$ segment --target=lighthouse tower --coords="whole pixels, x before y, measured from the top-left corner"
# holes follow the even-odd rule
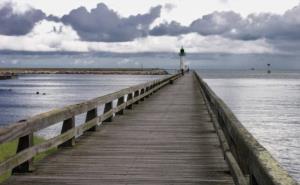
[[[182,46],[179,53],[180,59],[180,70],[183,71],[184,71],[186,67],[184,61],[184,56],[186,55],[185,51],[183,47]]]

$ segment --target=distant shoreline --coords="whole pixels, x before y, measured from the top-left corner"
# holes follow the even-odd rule
[[[1,74],[0,72],[0,80],[7,80],[16,78],[16,75],[12,74]]]
[[[2,74],[103,74],[130,75],[164,75],[169,74],[166,70],[155,68],[147,68],[143,69],[137,68],[0,68],[0,79],[2,75],[3,76],[8,76]]]

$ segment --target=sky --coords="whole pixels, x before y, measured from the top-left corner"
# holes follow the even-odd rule
[[[62,52],[66,51],[79,52],[108,52],[125,53],[148,52],[177,52],[182,45],[191,53],[233,53],[244,54],[262,53],[299,54],[300,41],[300,0],[294,0],[247,0],[159,0],[132,0],[128,1],[116,0],[54,0],[50,1],[42,0],[0,0],[0,50],[46,52]]]

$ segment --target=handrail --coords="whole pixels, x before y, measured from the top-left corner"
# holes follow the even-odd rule
[[[201,87],[202,93],[204,94],[206,99],[216,118],[220,128],[223,132],[228,146],[223,148],[225,154],[229,154],[234,157],[231,159],[237,161],[239,167],[242,171],[242,173],[245,177],[249,178],[249,185],[299,185],[280,165],[272,156],[253,136],[241,123],[236,117],[230,109],[212,90],[200,77],[195,71],[194,75],[198,81]]]
[[[4,161],[0,165],[0,175],[12,169],[13,169],[13,173],[21,173],[31,171],[32,167],[32,160],[34,156],[51,148],[56,147],[71,147],[74,145],[75,137],[81,135],[86,131],[95,131],[101,122],[110,122],[114,115],[122,114],[124,109],[130,109],[133,103],[140,101],[149,96],[164,86],[174,81],[182,75],[176,74],[167,77],[127,88],[91,100],[57,109],[31,117],[27,120],[9,125],[6,127],[0,129],[0,144],[2,144],[17,139],[19,139],[17,154]],[[33,133],[63,121],[61,134],[38,145],[33,145]],[[76,127],[75,126],[75,116],[82,114],[83,113],[87,113],[85,123]],[[97,115],[97,108],[102,105],[105,105],[103,115]],[[116,107],[113,107],[113,101],[118,100]],[[127,101],[125,101],[125,96],[127,96]]]

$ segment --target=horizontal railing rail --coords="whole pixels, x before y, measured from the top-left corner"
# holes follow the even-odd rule
[[[124,109],[131,109],[133,104],[144,100],[144,98],[149,96],[164,86],[174,81],[182,75],[176,74],[164,78],[145,83],[120,90],[116,92],[77,104],[68,106],[43,113],[17,123],[11,124],[6,127],[0,129],[0,144],[6,143],[18,139],[17,154],[0,163],[0,175],[10,170],[14,173],[22,173],[31,171],[33,168],[32,160],[36,155],[55,147],[72,147],[75,143],[75,137],[82,135],[85,131],[96,131],[102,122],[111,122],[114,115],[123,114]],[[33,134],[36,132],[63,121],[61,134],[45,141],[39,145],[34,145],[33,140]],[[86,113],[86,122],[76,127],[75,126],[75,117],[85,113]],[[103,114],[98,115],[98,108],[104,104],[104,109]],[[114,100],[117,100],[117,106],[113,107]]]
[[[236,117],[230,109],[212,90],[200,77],[195,71],[194,75],[200,84],[202,93],[203,93],[208,104],[213,113],[218,125],[215,126],[221,143],[225,158],[235,176],[234,180],[236,184],[265,185],[299,185],[280,165],[272,156],[253,136],[241,123]]]

